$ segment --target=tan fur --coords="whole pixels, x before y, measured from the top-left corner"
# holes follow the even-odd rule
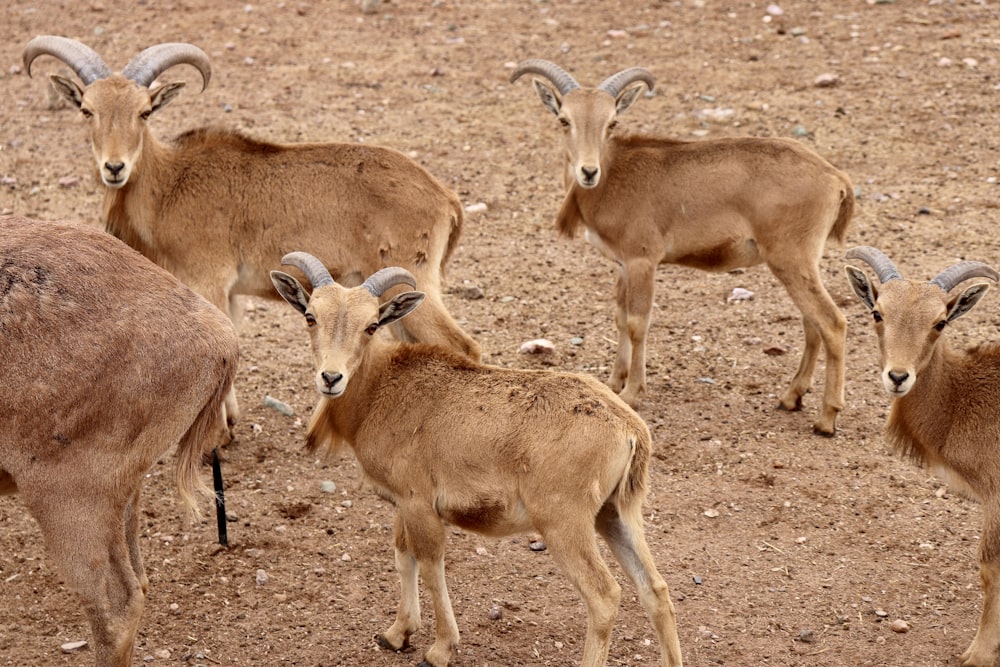
[[[962,664],[968,667],[993,667],[1000,645],[1000,518],[1000,346],[991,343],[962,351],[951,350],[945,335],[933,328],[948,315],[949,296],[935,284],[893,278],[877,288],[868,284],[882,322],[876,322],[883,379],[891,371],[909,376],[912,385],[904,395],[894,398],[886,426],[886,438],[896,452],[930,468],[958,491],[982,502],[985,522],[978,552],[985,600],[978,631],[970,647],[962,654]]]
[[[311,448],[348,444],[376,491],[396,505],[396,562],[401,582],[401,599],[395,623],[378,638],[383,647],[401,650],[420,626],[417,572],[422,576],[434,603],[435,641],[423,659],[434,667],[447,665],[460,638],[444,580],[445,523],[495,537],[536,529],[546,541],[553,558],[582,594],[589,613],[582,663],[586,667],[604,666],[621,591],[598,552],[594,529],[601,533],[635,585],[655,627],[668,667],[682,664],[674,612],[666,584],[657,571],[644,538],[641,508],[645,498],[651,441],[645,422],[604,385],[587,375],[507,369],[477,363],[436,346],[398,343],[364,330],[381,316],[377,299],[362,288],[347,289],[335,284],[315,289],[307,304],[297,306],[317,321],[310,329],[319,387],[342,391],[337,397],[322,397],[309,427],[308,441]]]
[[[837,415],[843,406],[845,319],[822,284],[819,265],[827,239],[842,242],[854,208],[854,193],[850,178],[800,142],[781,138],[732,138],[692,141],[646,136],[617,136],[611,132],[618,112],[615,99],[602,89],[575,88],[562,96],[541,79],[534,80],[549,96],[542,99],[564,124],[566,194],[555,223],[561,235],[574,236],[583,227],[590,241],[623,269],[616,290],[616,322],[619,333],[617,357],[608,384],[634,407],[645,392],[645,346],[654,296],[654,271],[660,263],[678,264],[709,271],[725,271],[765,263],[782,283],[802,315],[806,341],[800,366],[778,406],[790,410],[800,410],[803,395],[809,390],[821,345],[826,351],[826,378],[821,410],[813,429],[820,434],[833,435]]]
[[[96,663],[102,667],[130,666],[148,583],[138,548],[139,496],[143,478],[151,464],[177,444],[177,486],[182,500],[195,510],[195,492],[208,492],[199,473],[206,446],[222,437],[221,407],[233,380],[238,359],[237,340],[231,323],[217,310],[174,278],[107,234],[81,226],[16,218],[0,218],[0,374],[4,379],[0,386],[0,493],[18,493],[42,530],[49,555],[71,588],[80,595],[92,629]]]

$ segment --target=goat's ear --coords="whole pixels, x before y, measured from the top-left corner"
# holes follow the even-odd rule
[[[73,81],[59,75],[50,75],[50,85],[54,91],[73,105],[79,109],[82,104],[83,90]]]
[[[849,281],[854,291],[861,300],[870,310],[874,310],[877,297],[877,289],[872,285],[867,276],[863,271],[852,266],[845,266],[845,270]]]
[[[409,291],[400,294],[380,306],[379,321],[379,326],[383,326],[395,322],[413,311],[425,298],[425,293],[417,291]]]
[[[968,313],[979,301],[986,293],[990,286],[986,283],[976,283],[967,288],[960,294],[954,297],[949,301],[947,319],[950,322]]]
[[[642,81],[637,81],[630,85],[620,92],[616,100],[616,113],[621,114],[633,104],[637,100],[639,96],[648,86]]]
[[[534,77],[532,80],[533,85],[544,106],[550,110],[554,114],[558,116],[561,109],[561,99],[557,92],[545,81]]]
[[[302,314],[306,313],[309,299],[301,285],[295,278],[290,275],[273,269],[270,273],[271,280],[280,296]]]
[[[165,106],[178,96],[182,88],[186,85],[185,82],[179,81],[165,84],[155,87],[150,90],[150,94],[152,105],[152,111],[157,111]]]

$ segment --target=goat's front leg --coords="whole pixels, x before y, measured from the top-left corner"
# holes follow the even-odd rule
[[[645,370],[646,342],[653,302],[654,288],[655,263],[645,258],[627,260],[623,263],[621,276],[616,287],[616,324],[618,328],[618,353],[609,383],[612,390],[617,391],[625,402],[635,407],[646,390]]]
[[[961,656],[962,667],[993,667],[1000,645],[1000,509],[984,505],[985,516],[983,535],[980,544],[980,574],[984,597],[979,626],[973,642]]]
[[[419,599],[417,561],[409,550],[405,535],[405,531],[400,515],[396,514],[394,537],[395,566],[400,580],[400,598],[395,621],[385,633],[376,636],[377,643],[384,649],[399,651],[409,648],[409,637],[421,628]]]

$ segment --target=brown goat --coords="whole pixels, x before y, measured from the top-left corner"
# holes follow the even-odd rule
[[[845,319],[821,282],[819,263],[828,237],[842,242],[854,207],[853,187],[848,176],[799,142],[778,138],[735,138],[689,141],[644,136],[618,137],[612,133],[618,118],[654,81],[647,69],[633,68],[617,73],[592,90],[581,88],[572,76],[551,62],[536,59],[522,62],[511,75],[511,82],[530,72],[546,77],[532,81],[544,105],[557,116],[565,131],[565,196],[556,224],[562,234],[571,237],[583,226],[588,240],[622,268],[616,288],[618,351],[608,384],[634,407],[646,389],[645,373],[646,339],[654,297],[654,273],[658,264],[671,263],[712,271],[724,271],[766,263],[801,312],[806,346],[797,372],[778,407],[797,411],[810,387],[821,344],[826,350],[826,378],[821,413],[813,428],[818,434],[834,435],[837,414],[843,406]]]
[[[497,537],[536,529],[544,538],[554,559],[582,595],[589,613],[582,663],[587,667],[605,665],[621,590],[598,551],[595,527],[638,589],[639,597],[655,628],[666,666],[682,665],[675,616],[666,583],[658,572],[644,538],[642,504],[646,496],[651,437],[643,420],[603,384],[585,375],[506,369],[479,364],[437,346],[396,343],[376,335],[378,329],[410,313],[424,298],[420,292],[403,292],[380,306],[378,296],[399,283],[415,285],[413,275],[398,267],[381,270],[351,290],[336,284],[317,259],[304,253],[292,253],[282,261],[303,270],[314,287],[311,297],[290,274],[272,271],[275,288],[289,303],[306,316],[316,367],[316,386],[322,397],[309,425],[308,444],[311,449],[348,444],[377,492],[396,505],[395,560],[402,587],[396,622],[377,639],[383,648],[402,650],[420,626],[418,570],[430,592],[434,608],[435,640],[421,664],[445,667],[460,640],[444,577],[445,523]]]
[[[231,323],[215,308],[163,270],[106,233],[76,225],[40,222],[23,218],[0,218],[0,419],[0,494],[19,493],[29,512],[37,520],[51,558],[69,585],[82,599],[93,634],[96,664],[103,667],[129,666],[148,587],[138,543],[140,490],[145,473],[159,457],[177,444],[177,485],[184,502],[194,509],[194,491],[207,491],[199,476],[203,455],[226,431],[220,411],[235,374],[238,360],[237,338]]]
[[[236,321],[240,314],[233,301],[239,295],[275,298],[267,272],[293,247],[310,246],[338,280],[351,285],[383,266],[402,265],[412,271],[427,294],[427,306],[393,331],[402,340],[441,343],[478,361],[481,347],[447,313],[440,293],[444,268],[458,242],[464,215],[459,199],[412,159],[388,148],[346,143],[279,144],[261,142],[224,129],[198,129],[179,136],[172,145],[159,142],[151,132],[146,120],[178,95],[184,82],[150,85],[162,72],[180,63],[196,66],[207,86],[212,71],[206,54],[191,44],[162,44],[142,50],[120,73],[113,73],[94,51],[79,42],[62,37],[44,36],[31,40],[23,53],[26,71],[38,56],[52,55],[72,67],[85,86],[55,74],[50,79],[57,90],[87,118],[97,169],[106,188],[102,216],[108,230],[172,273]],[[227,403],[229,421],[234,423],[238,412],[234,394]]]
[[[865,246],[848,251],[847,258],[865,260],[877,273],[881,286],[874,286],[863,271],[849,265],[846,269],[852,288],[872,313],[880,349],[882,386],[894,398],[886,426],[886,438],[895,450],[927,466],[958,491],[983,504],[984,524],[978,552],[984,601],[978,632],[960,660],[967,667],[992,667],[1000,650],[1000,344],[981,345],[961,352],[953,351],[943,333],[949,323],[970,311],[988,291],[989,283],[975,283],[952,297],[949,292],[964,281],[978,276],[1000,281],[1000,273],[980,262],[965,261],[950,267],[928,282],[905,280],[890,260],[878,249]]]

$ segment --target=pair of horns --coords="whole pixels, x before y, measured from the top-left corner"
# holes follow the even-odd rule
[[[165,43],[146,48],[134,57],[121,72],[123,76],[146,88],[162,73],[175,65],[188,64],[198,69],[203,81],[202,91],[206,88],[211,76],[211,67],[207,54],[196,46],[185,43]],[[25,48],[23,55],[24,67],[30,77],[31,65],[36,58],[43,55],[51,55],[62,61],[72,69],[86,86],[97,80],[109,77],[112,73],[101,57],[94,50],[78,41],[60,36],[39,36],[31,40]]]
[[[302,271],[315,289],[323,286],[335,284],[334,280],[324,265],[315,257],[307,253],[297,251],[285,255],[281,261],[282,265],[292,266]],[[403,283],[416,288],[416,280],[409,271],[400,267],[388,267],[379,270],[367,278],[361,286],[374,296],[379,297],[386,291],[392,287]]]
[[[571,74],[552,62],[540,59],[530,59],[522,62],[516,67],[510,78],[511,84],[525,74],[531,73],[540,75],[548,79],[557,89],[561,96],[573,90],[581,87]],[[651,73],[644,68],[634,67],[619,72],[609,77],[599,85],[598,89],[605,91],[614,98],[627,86],[636,81],[641,81],[645,83],[650,91],[654,89],[655,81]]]
[[[943,291],[948,292],[965,280],[976,277],[984,277],[996,281],[1000,281],[1000,274],[986,263],[975,261],[963,261],[944,270],[928,282],[939,286]],[[879,249],[869,246],[860,246],[850,249],[845,256],[849,259],[858,259],[867,263],[876,273],[881,283],[904,278],[890,259]]]

